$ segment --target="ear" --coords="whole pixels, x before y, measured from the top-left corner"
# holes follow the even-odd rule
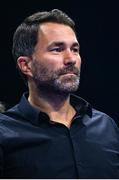
[[[31,58],[30,58],[26,56],[20,56],[17,60],[17,64],[22,73],[28,76],[33,76],[32,73],[30,64],[31,62]]]

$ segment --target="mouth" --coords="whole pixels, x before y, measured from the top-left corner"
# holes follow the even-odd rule
[[[77,77],[78,76],[74,73],[69,72],[71,73],[66,73],[61,75],[60,77],[62,78],[66,78],[70,79],[74,78],[73,79]]]
[[[65,73],[67,74],[62,74],[65,75],[77,75],[73,73]]]
[[[68,72],[60,75],[73,75],[77,76],[77,74],[73,72]]]
[[[70,75],[75,76],[79,76],[79,69],[75,67],[71,67],[73,66],[69,67],[68,67],[64,69],[59,69],[61,70],[57,71],[57,75],[60,76],[69,76]]]

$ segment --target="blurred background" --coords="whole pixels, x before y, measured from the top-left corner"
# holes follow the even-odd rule
[[[119,70],[118,72],[119,64],[118,36],[119,32],[119,10],[118,1],[102,1],[97,0],[93,1],[85,0],[38,0],[33,0],[27,1],[17,0],[16,2],[12,2],[4,0],[3,3],[1,0],[0,13],[0,76],[0,101],[4,103],[8,109],[9,108],[14,105],[18,102],[23,92],[26,91],[26,88],[23,81],[17,72],[15,64],[11,54],[12,46],[12,40],[13,34],[18,25],[22,22],[25,17],[30,15],[35,12],[43,10],[50,10],[56,8],[60,9],[64,11],[75,21],[78,34],[78,39],[81,46],[82,67],[81,76],[81,81],[80,86],[76,94],[80,96],[88,101],[97,109],[106,113],[116,120],[116,122],[119,123],[119,112],[118,108],[119,98]]]

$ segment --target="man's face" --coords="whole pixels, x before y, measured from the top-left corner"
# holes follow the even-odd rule
[[[40,26],[40,30],[38,40],[33,56],[32,64],[31,65],[32,69],[33,79],[36,84],[38,89],[43,88],[51,88],[56,91],[63,92],[67,93],[72,92],[77,90],[79,85],[79,79],[80,73],[81,59],[79,53],[79,45],[75,34],[73,30],[68,26],[60,24],[54,23],[45,23]]]

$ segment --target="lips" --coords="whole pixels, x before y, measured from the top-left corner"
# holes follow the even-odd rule
[[[67,71],[63,73],[60,74],[63,75],[70,75],[68,74],[73,75],[78,75],[78,72],[76,71]]]
[[[65,73],[60,75],[78,75],[76,73],[72,72],[69,72]]]
[[[69,66],[71,67],[67,67],[63,69],[59,69],[57,72],[58,77],[59,76],[64,75],[74,75],[79,76],[79,69],[75,67]]]

